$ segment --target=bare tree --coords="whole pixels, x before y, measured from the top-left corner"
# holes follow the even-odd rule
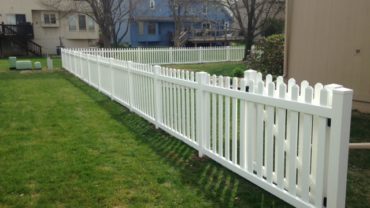
[[[183,37],[186,33],[184,33],[185,25],[185,24],[189,23],[189,24],[202,21],[207,20],[208,17],[204,16],[200,11],[202,10],[198,8],[198,7],[208,3],[209,0],[168,0],[169,6],[173,20],[174,20],[175,28],[173,39],[174,41],[174,46],[177,47],[182,46],[184,40]]]
[[[230,10],[238,24],[239,27],[244,38],[244,42],[246,46],[245,51],[245,55],[244,59],[246,60],[247,56],[250,54],[250,50],[254,42],[255,38],[259,36],[263,31],[262,29],[265,25],[269,19],[275,18],[281,13],[285,6],[284,1],[280,0],[213,0]]]
[[[185,20],[189,14],[190,4],[191,0],[168,0],[169,6],[174,23],[175,29],[173,36],[174,46],[179,48],[182,44],[182,39],[181,37],[185,22]]]
[[[72,0],[41,0],[43,4],[51,9],[61,11],[65,13],[82,13],[87,15],[91,17],[99,26],[101,35],[103,42],[104,47],[118,46],[118,45],[128,33],[130,21],[132,16],[132,12],[135,5],[141,0],[82,0],[78,1]]]

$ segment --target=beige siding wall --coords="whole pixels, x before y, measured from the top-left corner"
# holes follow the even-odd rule
[[[354,98],[358,102],[353,106],[360,106],[359,109],[370,112],[370,11],[370,0],[358,0],[354,1],[344,0],[312,0],[308,1],[288,0],[287,31],[287,73],[288,77],[293,77],[300,81],[305,79],[313,83],[317,82],[328,83],[338,83],[350,88],[354,89]]]
[[[88,31],[78,31],[70,32],[68,25],[68,15],[58,13],[58,27],[45,27],[42,23],[42,15],[44,11],[33,11],[32,13],[35,37],[34,41],[39,44],[42,45],[44,53],[52,54],[56,54],[56,46],[60,46],[60,38],[65,47],[90,47],[94,45],[89,43],[95,42],[98,38],[97,25],[94,32]],[[74,13],[69,15],[75,15]]]

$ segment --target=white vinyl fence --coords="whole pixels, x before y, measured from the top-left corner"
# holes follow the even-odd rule
[[[190,64],[216,62],[238,61],[242,61],[244,57],[245,50],[244,46],[228,46],[224,47],[205,47],[189,48],[185,47],[181,48],[134,48],[120,49],[110,48],[106,49],[92,48],[85,48],[73,49],[73,50],[82,52],[87,53],[93,55],[98,55],[107,58],[113,58],[118,60],[131,61],[138,63],[153,64]]]
[[[296,207],[320,207],[341,208],[345,206],[347,168],[352,96],[352,90],[334,84],[325,86],[317,83],[313,88],[304,80],[299,86],[293,78],[286,84],[281,76],[274,81],[269,74],[264,81],[262,75],[252,70],[246,71],[243,79],[218,76],[211,76],[204,72],[195,73],[163,67],[118,60],[67,49],[62,49],[62,63],[64,68],[90,85],[178,139],[198,150],[200,156],[205,155],[269,192]]]

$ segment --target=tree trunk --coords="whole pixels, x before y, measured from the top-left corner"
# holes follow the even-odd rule
[[[245,47],[245,51],[243,61],[246,61],[251,52],[251,50],[254,40],[253,35],[246,35],[244,38]]]
[[[103,43],[103,47],[106,48],[110,48],[111,46],[111,40],[110,35],[102,34]]]

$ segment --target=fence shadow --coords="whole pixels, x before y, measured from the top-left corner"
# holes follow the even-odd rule
[[[137,115],[131,112],[126,108],[117,103],[112,101],[106,96],[98,92],[67,72],[62,72],[65,78],[73,85],[100,105],[100,107],[109,113],[111,117],[129,129],[138,138],[139,142],[150,147],[155,153],[159,155],[162,161],[181,171],[181,182],[185,185],[192,186],[200,193],[210,199],[213,203],[213,207],[291,207],[291,206],[267,192],[230,171],[210,159],[204,158],[198,158],[198,152],[177,139],[160,130],[155,129],[153,125]]]

